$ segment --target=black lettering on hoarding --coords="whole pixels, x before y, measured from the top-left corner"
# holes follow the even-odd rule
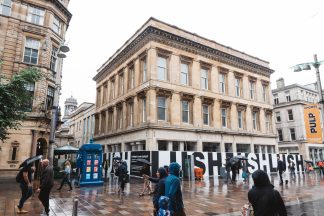
[[[206,168],[205,164],[201,161],[197,160],[197,158],[201,159],[201,160],[205,159],[205,158],[202,152],[195,152],[192,154],[194,158],[194,165],[198,167],[203,169],[203,173],[205,173],[206,169]]]
[[[172,151],[170,153],[170,163],[175,162],[176,162],[176,152]]]
[[[152,162],[151,160],[152,166],[152,171],[151,169],[153,177],[156,177],[156,173],[159,167],[159,152],[157,151],[153,151],[151,152]]]
[[[268,154],[269,159],[270,171],[271,172],[276,172],[277,170],[277,168],[273,166],[273,162],[272,158],[273,160],[272,154]]]
[[[209,176],[213,176],[214,174],[214,166],[217,166],[218,170],[218,174],[220,174],[220,169],[222,166],[222,158],[221,153],[217,153],[217,160],[214,160],[213,157],[213,153],[209,152],[208,155],[208,162],[209,172]]]
[[[296,164],[297,172],[301,171],[300,172],[304,171],[304,166],[303,155],[295,155],[296,160]]]

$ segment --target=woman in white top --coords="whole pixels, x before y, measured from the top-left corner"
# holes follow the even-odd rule
[[[71,169],[71,165],[69,161],[66,161],[65,164],[65,169],[60,172],[64,172],[64,178],[62,180],[60,187],[59,186],[58,190],[62,190],[61,189],[63,186],[65,182],[69,185],[70,189],[69,191],[73,190],[72,189],[72,187],[70,179]]]

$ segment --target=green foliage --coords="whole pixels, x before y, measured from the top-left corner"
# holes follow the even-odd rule
[[[25,88],[25,84],[30,83],[34,83],[41,79],[42,77],[41,73],[39,69],[34,67],[24,68],[19,74],[13,76],[9,82],[5,83],[0,83],[0,140],[4,141],[4,140],[8,138],[8,129],[18,129],[20,125],[20,122],[26,118],[26,114],[24,111],[25,105],[31,100],[31,96],[28,93]]]

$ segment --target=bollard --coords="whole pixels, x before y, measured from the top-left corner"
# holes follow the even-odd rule
[[[77,216],[78,214],[78,199],[74,199],[73,202],[73,207],[72,216]]]

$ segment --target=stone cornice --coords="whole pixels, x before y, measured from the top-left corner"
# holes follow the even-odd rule
[[[111,57],[103,67],[99,69],[97,75],[92,79],[95,81],[99,81],[103,79],[110,73],[127,60],[141,48],[150,41],[154,41],[160,43],[179,49],[192,53],[197,54],[216,61],[233,66],[240,69],[247,70],[253,72],[257,74],[261,74],[267,77],[270,77],[270,74],[274,72],[272,69],[263,66],[243,59],[225,52],[218,50],[188,39],[182,37],[157,28],[152,26],[149,26],[140,34],[128,45],[113,58]]]

